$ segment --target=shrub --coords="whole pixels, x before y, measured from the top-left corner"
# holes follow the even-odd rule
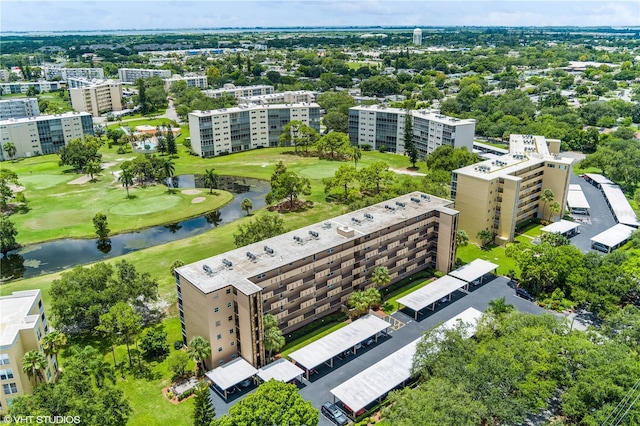
[[[368,144],[363,144],[359,147],[364,151],[371,151],[372,149],[372,145]]]
[[[180,350],[183,346],[183,342],[180,340],[176,340],[175,342],[174,340],[173,346],[175,350]]]
[[[160,327],[148,329],[141,342],[140,347],[145,358],[165,357],[169,351],[169,347],[167,343],[167,333]]]
[[[178,401],[181,401],[185,399],[195,393],[196,389],[197,388],[191,388],[179,395],[178,396]]]

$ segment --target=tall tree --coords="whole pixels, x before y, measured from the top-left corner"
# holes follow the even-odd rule
[[[354,162],[354,167],[357,171],[357,166],[362,157],[362,153],[361,149],[357,146],[356,146],[352,148],[352,158]]]
[[[17,152],[16,145],[12,142],[8,142],[2,145],[2,150],[6,153],[9,158],[9,159],[13,159]]]
[[[378,161],[363,169],[359,173],[359,180],[362,188],[368,190],[375,189],[375,193],[380,193],[383,186],[390,184],[394,181],[395,175],[389,168],[388,164],[382,161]]]
[[[25,353],[22,360],[22,369],[25,374],[32,380],[34,380],[34,384],[36,385],[45,380],[43,372],[47,367],[47,362],[44,354],[36,350],[32,350]]]
[[[175,165],[172,161],[165,159],[162,163],[162,171],[166,180],[169,189],[170,191],[173,187],[173,180],[172,178],[175,172]]]
[[[374,269],[371,277],[371,281],[378,287],[384,287],[390,283],[391,279],[388,268],[383,266],[379,266]]]
[[[89,161],[85,166],[85,170],[84,168],[85,173],[90,175],[90,180],[93,181],[94,179],[94,175],[100,172],[102,169],[99,161],[92,160],[94,161]]]
[[[241,205],[241,209],[246,212],[247,216],[249,215],[249,211],[253,208],[253,204],[251,200],[248,198],[246,198],[242,200]]]
[[[414,140],[413,123],[411,110],[407,109],[405,111],[403,140],[404,144],[404,149],[409,158],[413,168],[415,169],[418,158],[418,151],[415,145]]]
[[[300,426],[317,426],[319,421],[319,414],[312,404],[301,397],[295,385],[273,380],[271,380],[260,385],[255,393],[248,395],[230,408],[228,414],[213,421],[211,426],[230,426],[242,424],[253,425],[277,425]]]
[[[346,134],[338,132],[331,132],[321,137],[318,143],[318,151],[324,154],[328,153],[331,159],[341,156],[347,153],[349,149],[350,145],[349,138]]]
[[[262,215],[247,223],[238,226],[238,232],[233,235],[236,247],[240,247],[279,235],[285,232],[284,221],[279,215],[270,215]]]
[[[167,153],[170,155],[175,155],[178,153],[177,149],[177,145],[175,139],[171,126],[168,126],[166,136],[166,140],[165,138]]]
[[[204,381],[200,381],[195,392],[194,405],[194,409],[192,417],[194,426],[210,426],[215,416],[215,410],[211,402],[208,384]]]
[[[204,185],[210,189],[210,194],[212,194],[213,188],[217,187],[218,181],[218,176],[215,172],[215,169],[206,169],[204,174],[203,177]]]
[[[146,88],[145,84],[144,79],[140,78],[135,82],[138,90],[138,104],[140,107],[141,113],[144,114],[150,112],[150,107],[147,99],[146,92]]]
[[[290,209],[295,209],[295,204],[300,195],[309,195],[311,192],[310,181],[308,178],[302,177],[291,171],[286,171],[285,173],[279,176],[277,180],[272,180],[271,184],[272,190],[266,195],[266,200],[268,205],[286,198],[289,202]]]
[[[540,212],[540,216],[543,217],[545,210],[546,212],[546,207],[547,203],[554,201],[555,197],[554,193],[551,189],[547,188],[548,189],[544,189],[539,198],[543,203],[542,211]]]
[[[206,361],[211,355],[211,348],[209,342],[201,336],[194,336],[189,342],[187,349],[187,354],[188,352],[190,358],[196,362],[197,366],[198,374],[203,374],[206,370]]]
[[[104,330],[108,330],[113,334],[117,336],[121,343],[126,345],[129,362],[129,366],[133,368],[130,345],[134,342],[137,347],[137,340],[142,327],[142,319],[133,309],[130,305],[124,302],[119,302],[110,308],[108,312],[100,316],[100,323],[101,327],[100,331]]]
[[[555,201],[554,201],[549,204],[549,213],[550,213],[549,217],[549,221],[552,221],[553,219],[554,214],[559,213],[562,211],[562,207],[559,202]]]
[[[19,234],[9,217],[4,214],[0,214],[0,253],[5,254],[10,251],[17,247],[16,236]]]
[[[277,352],[283,348],[286,342],[279,327],[273,327],[264,330],[264,346],[267,351],[268,349],[268,359],[271,359],[273,352]]]
[[[469,237],[467,233],[463,230],[458,230],[456,233],[456,245],[459,247],[463,247],[468,245],[469,241]]]
[[[356,197],[358,190],[351,191],[351,184],[357,179],[357,172],[354,166],[348,165],[341,165],[336,171],[332,178],[324,178],[323,182],[325,186],[325,194],[330,194],[334,189],[338,189],[339,197],[346,201],[348,201]]]
[[[118,179],[122,184],[125,188],[127,193],[127,199],[131,198],[130,197],[129,190],[129,186],[133,185],[134,174],[130,168],[123,168],[120,175]]]
[[[107,239],[110,232],[108,225],[107,216],[102,213],[96,213],[93,219],[93,223],[97,237],[102,240]]]
[[[477,233],[477,237],[481,242],[482,248],[483,248],[493,240],[493,233],[490,231],[486,229],[482,230]]]
[[[46,356],[57,356],[61,349],[67,345],[67,338],[65,334],[57,330],[55,330],[48,333],[43,337],[42,342],[43,350]]]

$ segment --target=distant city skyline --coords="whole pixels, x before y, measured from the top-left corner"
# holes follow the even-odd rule
[[[0,32],[122,30],[257,27],[324,26],[572,26],[640,26],[640,0],[602,1],[460,1],[456,0],[442,1],[418,0],[414,1],[366,0],[336,1],[332,0],[230,1],[88,1],[59,1],[3,0],[0,4]]]

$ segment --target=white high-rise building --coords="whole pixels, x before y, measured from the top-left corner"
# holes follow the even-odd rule
[[[413,44],[419,46],[423,45],[422,44],[422,30],[418,28],[416,28],[413,32]]]
[[[40,115],[39,107],[37,98],[18,98],[16,99],[10,99],[0,100],[0,120],[5,120],[11,118],[22,118],[38,116]]]
[[[137,79],[142,78],[149,78],[155,76],[165,79],[166,78],[171,78],[172,75],[170,70],[158,69],[139,69],[119,68],[118,73],[120,81],[124,84],[134,84]]]
[[[242,86],[237,87],[231,83],[223,84],[223,88],[208,90],[203,90],[203,94],[208,97],[215,98],[219,98],[226,94],[227,95],[235,96],[235,98],[257,96],[262,96],[274,93],[274,87],[270,85],[264,85]]]

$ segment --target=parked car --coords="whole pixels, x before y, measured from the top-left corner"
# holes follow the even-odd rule
[[[248,378],[241,382],[240,385],[241,387],[245,388],[250,386],[252,382],[251,379]]]
[[[341,426],[347,425],[349,421],[347,417],[336,405],[329,402],[325,402],[321,409],[322,414],[336,425]]]
[[[532,295],[525,290],[525,289],[518,287],[516,290],[516,295],[525,299],[529,301],[534,301],[535,299]]]

